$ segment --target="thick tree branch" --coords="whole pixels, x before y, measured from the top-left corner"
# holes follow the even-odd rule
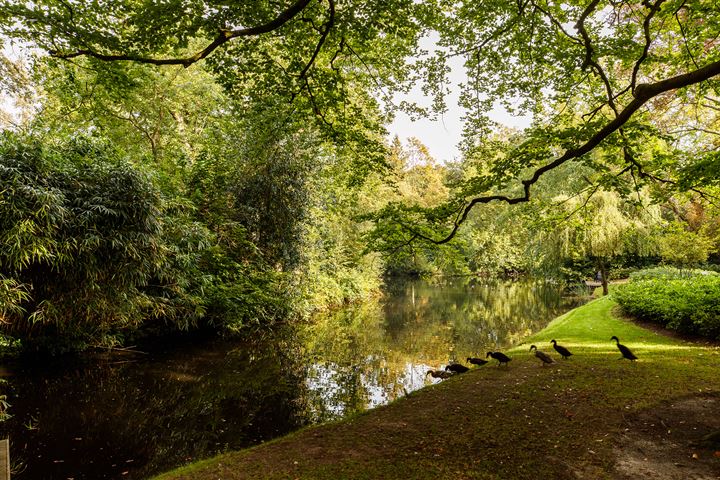
[[[418,237],[435,244],[444,244],[453,239],[475,205],[489,203],[495,201],[501,201],[512,205],[530,201],[531,188],[540,178],[544,174],[560,166],[570,160],[578,158],[590,152],[609,136],[618,130],[646,103],[651,99],[665,92],[693,85],[702,82],[720,74],[720,60],[693,71],[650,84],[640,84],[635,88],[633,100],[615,117],[583,144],[576,148],[566,150],[564,154],[551,162],[537,169],[529,179],[522,180],[523,192],[521,196],[513,197],[502,195],[492,195],[476,197],[468,201],[460,217],[455,221],[452,229],[446,236],[440,239],[436,239],[417,233]]]
[[[302,80],[314,63],[325,42],[330,31],[334,25],[335,19],[335,0],[328,0],[329,4],[329,17],[322,32],[321,36],[311,57],[309,61],[299,75]]]
[[[585,22],[588,17],[595,9],[601,0],[593,0],[585,9],[576,23],[575,27],[581,35],[583,44],[585,48],[585,58],[581,67],[584,71],[593,61],[594,48],[592,46],[591,40],[585,26]]]
[[[650,24],[652,19],[660,9],[664,0],[658,0],[653,4],[646,4],[650,9],[643,22],[643,28],[645,43],[642,54],[641,55],[634,65],[631,80],[631,89],[634,91],[637,80],[637,78],[641,64],[644,62],[648,55],[652,40],[650,33]]]
[[[214,52],[217,48],[231,40],[240,37],[255,36],[277,30],[295,17],[310,4],[313,0],[299,0],[282,12],[272,21],[258,26],[233,30],[224,30],[206,47],[192,56],[183,58],[156,58],[125,54],[104,54],[87,49],[82,49],[74,52],[66,53],[58,51],[50,51],[51,55],[58,58],[67,59],[82,56],[88,56],[107,61],[133,61],[139,63],[159,65],[182,65],[187,67],[205,58]]]

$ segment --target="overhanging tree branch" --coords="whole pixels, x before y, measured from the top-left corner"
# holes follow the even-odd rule
[[[453,239],[475,205],[499,201],[512,205],[530,201],[531,188],[540,178],[544,174],[562,165],[570,160],[576,159],[590,152],[609,136],[620,128],[646,103],[653,98],[663,93],[700,83],[720,74],[720,61],[716,61],[696,70],[653,83],[637,85],[634,91],[634,99],[619,112],[616,117],[609,122],[582,145],[576,148],[566,150],[564,154],[551,162],[537,169],[529,179],[522,180],[523,192],[522,196],[512,197],[505,195],[492,195],[476,197],[468,201],[461,214],[455,221],[451,230],[444,238],[437,239],[415,232],[414,233],[419,238],[438,245],[447,243]]]
[[[302,80],[314,63],[324,44],[330,31],[334,25],[335,19],[335,0],[328,0],[329,4],[329,16],[327,21],[324,26],[321,36],[309,61],[300,74],[299,76]]]
[[[643,23],[643,28],[645,43],[641,56],[634,65],[631,80],[631,89],[634,89],[637,82],[637,78],[641,65],[647,58],[652,41],[650,30],[650,24],[652,19],[660,9],[664,0],[658,0],[653,4],[645,4],[650,10],[646,16]]]
[[[187,67],[205,58],[214,52],[217,48],[235,38],[253,36],[271,32],[280,28],[295,17],[310,4],[313,0],[298,0],[272,20],[264,24],[253,27],[231,30],[224,30],[206,47],[190,57],[180,58],[156,58],[125,54],[105,54],[87,49],[67,53],[58,51],[50,51],[51,56],[63,59],[68,59],[83,56],[88,56],[107,61],[131,61],[139,63],[158,65],[181,65]]]

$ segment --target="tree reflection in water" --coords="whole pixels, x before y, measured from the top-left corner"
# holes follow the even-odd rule
[[[457,280],[439,285],[417,282],[390,285],[384,298],[317,317],[312,323],[276,332],[271,336],[244,341],[220,341],[188,342],[146,355],[94,357],[81,362],[58,359],[51,368],[46,362],[37,366],[19,365],[6,367],[11,419],[0,425],[1,433],[10,437],[12,461],[25,467],[14,479],[139,479],[181,464],[224,451],[243,448],[287,433],[304,425],[336,418],[389,402],[434,380],[424,377],[426,370],[512,344],[576,303],[562,298],[554,286],[528,282],[471,283]]]
[[[439,285],[421,281],[413,281],[390,285],[384,298],[377,302],[365,304],[320,316],[302,332],[309,357],[313,362],[307,373],[312,421],[324,421],[386,403],[437,380],[424,375],[429,368],[437,368],[451,361],[463,362],[467,356],[483,356],[484,352],[518,343],[526,336],[546,325],[548,321],[582,301],[577,298],[562,297],[557,286],[545,282],[519,281],[476,282],[469,279],[460,280],[454,279]]]

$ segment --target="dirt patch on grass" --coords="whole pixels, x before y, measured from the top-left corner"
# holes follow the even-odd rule
[[[621,436],[615,449],[616,462],[615,469],[618,479],[689,480],[720,480],[720,446],[714,441],[702,440],[709,435],[720,430],[720,395],[710,395],[706,394],[688,397],[641,412],[626,419],[625,430]]]

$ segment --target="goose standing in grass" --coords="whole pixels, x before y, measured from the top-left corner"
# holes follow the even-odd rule
[[[530,350],[531,351],[535,350],[535,355],[542,363],[542,367],[546,364],[550,364],[555,363],[553,359],[550,356],[543,352],[537,349],[536,345],[531,345]]]
[[[632,361],[637,360],[637,358],[628,347],[619,343],[619,341],[618,337],[612,335],[611,340],[616,340],[616,345],[617,347],[620,351],[622,355],[621,359],[625,358]]]
[[[487,359],[487,357],[491,357],[499,362],[498,365],[499,366],[503,364],[507,365],[510,360],[511,362],[511,358],[510,358],[501,352],[488,352],[486,356]]]
[[[451,364],[450,364],[445,367],[445,371],[449,371],[455,373],[463,373],[468,372],[469,368],[461,364],[457,363],[453,363]]]
[[[561,355],[563,359],[567,359],[569,357],[573,355],[568,349],[562,346],[557,344],[556,340],[552,339],[550,343],[552,343],[554,348],[557,353]]]
[[[480,358],[468,357],[467,358],[467,362],[475,365],[480,366],[484,365],[488,363],[488,361]]]
[[[452,376],[453,374],[452,372],[440,370],[428,370],[425,376],[430,375],[434,378],[446,379]]]

